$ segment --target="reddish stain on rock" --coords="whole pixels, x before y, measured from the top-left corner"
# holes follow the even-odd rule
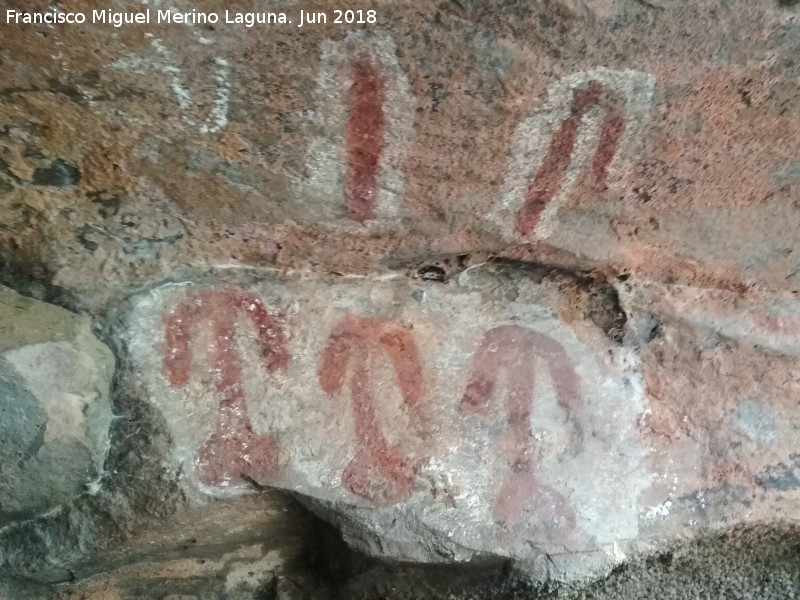
[[[342,474],[342,484],[354,494],[376,505],[392,504],[409,496],[414,488],[416,474],[414,468],[399,450],[386,441],[376,413],[376,393],[380,391],[380,385],[370,381],[371,369],[384,353],[391,359],[396,375],[396,379],[406,406],[413,409],[424,400],[424,390],[421,361],[416,343],[409,332],[387,320],[350,315],[343,318],[334,325],[328,344],[322,352],[318,374],[321,387],[329,395],[338,394],[347,382],[351,396],[357,441],[356,454]]]
[[[534,231],[539,222],[541,213],[547,204],[554,198],[560,187],[571,160],[582,119],[589,110],[603,101],[604,87],[598,82],[593,82],[588,86],[575,91],[570,113],[556,131],[543,163],[526,191],[523,207],[517,218],[516,231],[519,236],[526,236]],[[624,115],[619,109],[609,108],[601,124],[598,147],[592,165],[592,172],[599,183],[604,184],[607,178],[607,170],[615,154],[625,126]]]
[[[552,507],[545,511],[541,510],[544,500],[564,510],[561,521],[565,525],[574,526],[574,517],[564,499],[555,491],[537,481],[531,456],[534,440],[530,424],[535,383],[535,362],[537,358],[546,362],[559,402],[575,426],[576,443],[583,435],[575,419],[579,406],[579,381],[566,352],[560,344],[548,336],[520,326],[508,325],[494,328],[485,334],[473,359],[472,372],[461,404],[463,411],[479,415],[489,422],[496,421],[498,410],[494,405],[501,377],[504,381],[505,401],[509,431],[509,442],[504,446],[511,471],[501,489],[495,508],[498,517],[515,526],[525,523],[536,526],[535,520],[554,515]]]
[[[383,109],[384,85],[380,68],[364,58],[355,64],[352,74],[352,83],[349,93],[349,119],[346,126],[347,142],[347,177],[345,191],[349,218],[361,222],[374,218],[377,195],[377,181],[384,142],[384,114]]]
[[[529,533],[539,538],[551,540],[563,538],[565,533],[575,530],[576,522],[574,511],[564,496],[550,487],[541,483],[532,472],[520,471],[509,474],[501,487],[495,506],[495,513],[498,518],[502,519],[509,530],[516,531],[523,527],[527,528]]]
[[[201,326],[210,326],[214,341],[207,350],[207,358],[220,401],[220,411],[215,431],[198,451],[197,460],[200,481],[208,485],[224,485],[239,483],[248,478],[258,482],[268,481],[274,473],[279,451],[277,443],[269,437],[256,434],[252,429],[243,388],[241,363],[235,349],[236,324],[239,314],[245,314],[257,328],[257,339],[266,368],[270,372],[286,368],[290,359],[285,337],[280,327],[257,296],[237,290],[205,290],[188,292],[183,301],[164,321],[166,342],[164,361],[164,371],[167,379],[173,387],[181,387],[188,382],[192,363],[191,342],[194,329]]]

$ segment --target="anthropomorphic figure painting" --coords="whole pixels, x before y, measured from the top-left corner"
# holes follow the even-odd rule
[[[495,423],[501,413],[507,421],[507,436],[502,444],[509,470],[499,492],[495,507],[496,516],[512,528],[527,525],[546,530],[559,527],[574,528],[575,521],[571,507],[558,492],[543,484],[536,478],[535,441],[531,425],[537,365],[546,364],[560,406],[565,412],[572,428],[573,446],[579,445],[582,432],[576,420],[580,395],[578,377],[564,348],[553,339],[543,334],[518,325],[507,325],[494,328],[485,333],[473,358],[471,372],[461,404],[463,411],[479,416],[488,423]]]
[[[408,330],[388,320],[354,315],[347,315],[334,324],[329,341],[321,355],[318,373],[320,385],[326,394],[333,397],[347,387],[351,399],[357,446],[355,455],[342,474],[342,483],[349,491],[375,505],[391,504],[405,499],[412,493],[415,483],[415,469],[407,458],[386,440],[377,412],[381,384],[372,378],[381,357],[388,356],[394,367],[396,382],[407,410],[413,410],[421,404],[425,395],[421,361],[416,342]]]
[[[233,289],[193,291],[186,293],[181,303],[164,320],[165,340],[164,373],[171,386],[179,388],[187,384],[191,375],[193,347],[192,340],[197,327],[210,327],[213,341],[210,346],[204,349],[213,379],[214,387],[219,399],[219,413],[215,431],[197,451],[197,467],[200,480],[209,486],[228,486],[248,479],[261,483],[269,481],[274,474],[279,454],[278,444],[269,436],[257,434],[253,429],[248,413],[242,378],[242,365],[236,351],[236,324],[243,315],[257,329],[257,338],[266,371],[273,372],[287,368],[290,359],[285,336],[280,326],[257,295]]]
[[[332,508],[370,543],[376,526],[390,532],[381,552],[409,549],[409,560],[430,558],[429,533],[444,541],[443,550],[458,558],[464,548],[470,553],[498,552],[532,561],[543,553],[594,552],[618,540],[637,539],[642,521],[640,499],[651,478],[649,446],[642,429],[648,406],[637,350],[612,342],[585,323],[568,325],[540,298],[551,296],[523,273],[500,271],[496,265],[478,265],[446,285],[421,283],[402,277],[364,278],[305,275],[286,278],[220,271],[217,283],[204,287],[175,282],[136,294],[130,299],[128,351],[144,396],[171,442],[162,462],[191,503],[248,494],[262,486],[286,490]],[[761,422],[743,408],[739,420],[747,427]],[[657,495],[645,500],[654,507],[664,500]]]

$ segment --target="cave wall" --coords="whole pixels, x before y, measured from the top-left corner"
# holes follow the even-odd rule
[[[151,22],[38,25],[21,22],[31,12],[94,15],[92,2],[0,2],[0,334],[0,579],[19,597],[58,589],[64,598],[173,597],[282,598],[368,592],[368,581],[428,581],[403,569],[456,569],[466,561],[496,594],[582,586],[612,574],[629,595],[624,568],[673,571],[696,582],[694,561],[707,539],[771,539],[778,566],[762,588],[779,595],[798,590],[798,574],[786,566],[800,511],[800,339],[799,256],[800,128],[800,23],[795,2],[632,0],[381,2],[349,7],[322,2],[110,1],[111,12],[148,15]],[[338,553],[311,561],[324,522],[346,543]],[[335,23],[337,9],[364,10],[365,24]],[[225,23],[252,12],[285,23]],[[666,555],[689,556],[685,561],[647,563]],[[219,14],[220,23],[201,23],[198,14]]]

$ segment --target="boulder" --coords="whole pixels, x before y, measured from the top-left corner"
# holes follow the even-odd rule
[[[693,314],[675,314],[680,291],[632,281],[614,287],[556,271],[543,275],[527,268],[489,264],[470,268],[445,283],[406,278],[254,277],[217,272],[198,282],[164,285],[132,298],[126,327],[135,375],[167,425],[174,444],[167,463],[193,503],[275,487],[295,492],[322,517],[337,524],[350,544],[370,554],[404,561],[437,562],[463,561],[489,554],[515,559],[536,579],[578,580],[602,573],[628,558],[736,526],[792,521],[800,502],[800,460],[795,434],[800,422],[790,391],[799,379],[796,357],[774,355],[760,346],[723,339],[718,331],[698,325]]]
[[[111,351],[92,334],[89,320],[57,307],[24,297],[7,288],[0,287],[0,526],[47,511],[86,491],[101,475],[110,443],[109,434],[112,412],[109,392],[114,368],[114,357]]]
[[[406,279],[326,278],[248,280],[226,277],[205,285],[168,284],[134,298],[127,324],[134,376],[143,382],[149,399],[163,415],[175,444],[168,463],[194,502],[250,492],[269,486],[289,490],[311,500],[316,510],[342,527],[349,542],[373,555],[428,562],[466,560],[488,553],[534,562],[548,555],[581,562],[580,572],[613,564],[620,556],[619,545],[639,537],[639,496],[650,483],[651,469],[638,425],[647,408],[637,356],[580,312],[596,310],[588,293],[575,292],[573,307],[559,294],[557,280],[536,281],[525,275],[485,266],[468,270],[449,284]]]

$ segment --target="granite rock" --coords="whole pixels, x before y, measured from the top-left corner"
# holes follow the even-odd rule
[[[274,486],[299,494],[319,515],[338,524],[348,542],[371,555],[425,562],[464,561],[486,554],[513,558],[538,580],[572,581],[603,573],[628,558],[714,531],[790,518],[797,512],[800,469],[795,433],[800,423],[790,392],[797,377],[796,358],[774,358],[758,347],[720,342],[719,334],[657,308],[670,298],[659,288],[630,282],[620,286],[620,305],[614,288],[554,271],[544,275],[511,266],[473,266],[448,282],[387,278],[286,277],[217,272],[196,283],[167,284],[132,298],[125,329],[137,377],[166,422],[175,445],[166,464],[194,503]],[[649,336],[638,335],[643,322],[649,324]]]
[[[114,354],[92,334],[89,321],[60,308],[23,297],[6,288],[0,288],[0,435],[0,525],[45,512],[88,490],[101,476],[110,444],[109,428],[112,417],[110,388],[114,367]]]

